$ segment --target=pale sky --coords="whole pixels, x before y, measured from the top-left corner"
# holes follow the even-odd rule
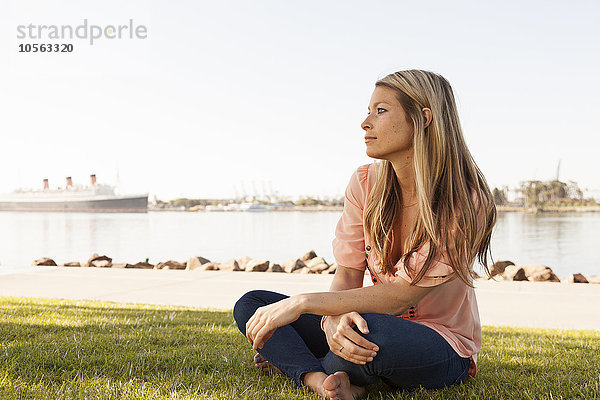
[[[246,193],[262,192],[263,183],[284,195],[341,196],[355,167],[373,161],[366,155],[361,124],[376,80],[397,70],[415,68],[430,70],[444,75],[454,87],[467,144],[491,186],[516,186],[521,179],[553,179],[560,158],[560,180],[574,180],[600,198],[599,118],[600,100],[600,1],[457,1],[176,1],[7,1],[0,4],[0,130],[2,134],[0,192],[8,192],[18,187],[41,187],[42,178],[49,178],[52,187],[64,184],[64,177],[71,175],[76,183],[86,183],[93,172],[101,183],[114,183],[117,168],[123,192],[148,192],[162,199],[181,197],[231,197],[244,181]],[[82,25],[84,20],[99,26],[133,23],[147,27],[147,39],[100,39],[91,46],[86,39],[17,39],[17,25]],[[73,43],[73,53],[18,53],[19,43]]]

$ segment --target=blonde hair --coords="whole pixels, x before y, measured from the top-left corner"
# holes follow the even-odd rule
[[[397,97],[414,129],[413,143],[415,176],[418,205],[418,216],[407,242],[409,250],[402,259],[407,271],[409,258],[425,244],[429,242],[429,252],[424,265],[412,280],[411,285],[415,284],[425,276],[432,263],[445,253],[458,277],[471,287],[475,273],[471,267],[477,257],[488,275],[487,254],[490,250],[491,233],[496,221],[496,210],[490,190],[484,177],[469,151],[463,137],[452,88],[445,78],[432,72],[420,70],[406,70],[389,74],[374,84],[396,90]],[[400,215],[402,204],[402,192],[390,161],[376,162],[377,171],[375,184],[367,200],[365,215],[365,227],[375,251],[381,262],[381,272],[393,275],[395,271],[391,253],[391,233],[393,224]],[[421,110],[426,107],[432,110],[433,118],[427,128],[425,115]]]

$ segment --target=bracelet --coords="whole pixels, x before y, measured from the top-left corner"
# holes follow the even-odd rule
[[[324,323],[326,319],[326,318],[330,317],[327,315],[323,315],[321,319],[320,326],[322,331],[324,331]]]

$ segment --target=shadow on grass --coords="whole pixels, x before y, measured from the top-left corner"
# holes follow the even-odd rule
[[[264,398],[301,399],[318,397],[297,386],[287,377],[264,375],[252,367],[253,351],[234,323],[231,313],[170,307],[123,305],[112,303],[36,300],[8,298],[0,300],[0,398],[173,398]],[[479,356],[478,376],[457,387],[433,391],[395,392],[381,383],[369,387],[369,399],[395,398],[399,399],[526,398],[599,398],[598,379],[600,372],[600,333],[485,327],[484,332],[484,346]]]

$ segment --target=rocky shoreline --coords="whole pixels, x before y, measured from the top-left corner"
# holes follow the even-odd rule
[[[91,268],[114,268],[168,270],[184,270],[258,272],[289,273],[304,274],[334,274],[337,268],[337,263],[329,263],[322,257],[317,256],[312,249],[301,257],[290,259],[281,264],[262,259],[256,259],[246,256],[239,259],[230,259],[224,262],[216,262],[200,256],[194,256],[183,262],[172,260],[151,264],[148,260],[135,263],[113,263],[113,259],[105,255],[99,255],[95,253],[83,264],[77,261],[67,262],[59,265],[53,259],[46,257],[35,260],[31,265],[36,266],[53,266]],[[491,278],[478,277],[478,279],[488,279],[498,281],[562,282],[560,278],[547,266],[538,264],[516,265],[511,261],[497,261],[489,267]],[[600,276],[594,275],[585,276],[579,273],[575,273],[562,280],[571,283],[585,283],[600,284]]]
[[[514,212],[537,213],[547,213],[574,212],[600,212],[600,206],[544,206],[536,207],[514,206],[497,206],[497,212]]]

